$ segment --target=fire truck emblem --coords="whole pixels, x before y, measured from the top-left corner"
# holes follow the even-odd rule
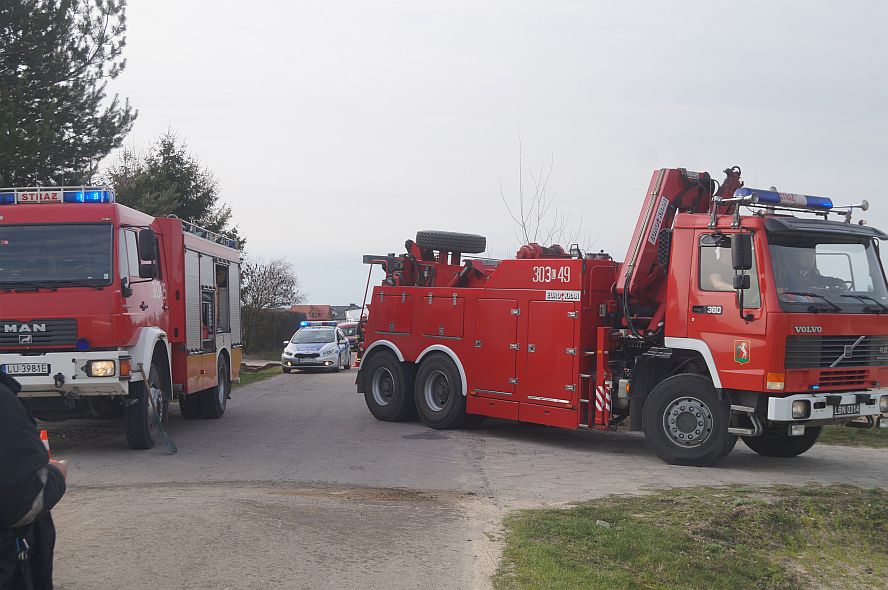
[[[747,364],[750,360],[750,340],[734,340],[734,361],[740,364]]]

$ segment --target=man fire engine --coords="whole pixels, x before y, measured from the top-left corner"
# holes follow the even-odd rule
[[[127,441],[132,448],[151,448],[171,400],[177,396],[183,418],[220,418],[224,413],[232,380],[238,378],[241,356],[239,281],[240,254],[235,241],[173,217],[155,218],[116,203],[114,191],[105,187],[0,188],[0,370],[17,379],[23,388],[19,396],[27,398],[39,416],[74,410],[91,415],[123,415]]]
[[[407,241],[405,255],[365,256],[365,263],[380,264],[386,273],[382,285],[374,287],[357,387],[375,418],[392,421],[419,417],[432,428],[452,428],[488,416],[574,429],[612,429],[626,419],[630,430],[642,430],[655,452],[668,463],[706,466],[728,455],[738,437],[759,454],[788,457],[803,453],[815,443],[824,425],[838,423],[864,427],[888,426],[888,320],[888,291],[878,252],[884,232],[851,221],[851,210],[868,204],[834,207],[831,199],[745,188],[735,166],[720,187],[707,173],[663,168],[654,174],[624,263],[607,256],[528,243],[513,260],[460,259],[486,250],[483,236],[426,231]]]

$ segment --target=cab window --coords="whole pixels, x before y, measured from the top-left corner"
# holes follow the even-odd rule
[[[139,266],[138,243],[136,232],[132,230],[127,229],[120,231],[119,240],[119,260],[120,278],[130,278],[139,279]]]
[[[733,276],[740,273],[732,268],[730,235],[705,235],[701,237],[699,257],[699,287],[701,291],[716,292],[729,292],[736,291],[733,287]],[[755,309],[761,307],[761,301],[755,255],[753,250],[753,262],[752,269],[747,273],[750,277],[750,288],[744,292],[744,308]]]

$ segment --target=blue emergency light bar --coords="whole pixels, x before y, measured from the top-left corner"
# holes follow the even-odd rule
[[[114,190],[103,187],[29,187],[25,188],[10,188],[0,189],[0,205],[34,204],[85,203],[114,203],[116,199]]]
[[[338,324],[334,321],[309,321],[305,320],[300,322],[300,327],[306,327],[310,326],[315,327],[323,327],[321,326],[336,327]]]
[[[801,209],[824,211],[830,211],[833,207],[833,203],[831,199],[826,197],[803,195],[751,188],[744,187],[736,190],[733,196],[739,198],[750,198],[752,202],[760,205]]]

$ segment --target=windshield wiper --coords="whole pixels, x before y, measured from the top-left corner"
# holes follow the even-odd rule
[[[811,292],[785,291],[780,294],[787,295],[793,295],[820,298],[829,305],[837,312],[841,312],[842,308],[824,296],[823,295]]]
[[[14,281],[12,282],[8,282],[0,283],[0,288],[4,291],[11,291],[13,290],[18,291],[23,290],[22,287],[27,288],[33,288],[34,290],[45,289],[51,291],[56,291],[57,287],[43,283],[23,281]]]
[[[888,312],[888,306],[886,306],[876,299],[870,296],[866,295],[857,295],[847,294],[845,295],[841,295],[841,297],[846,298],[854,298],[859,300],[863,302],[867,301],[871,301],[875,303],[880,307],[883,312]],[[871,310],[877,313],[880,312],[877,310]],[[871,309],[870,307],[866,309]]]

